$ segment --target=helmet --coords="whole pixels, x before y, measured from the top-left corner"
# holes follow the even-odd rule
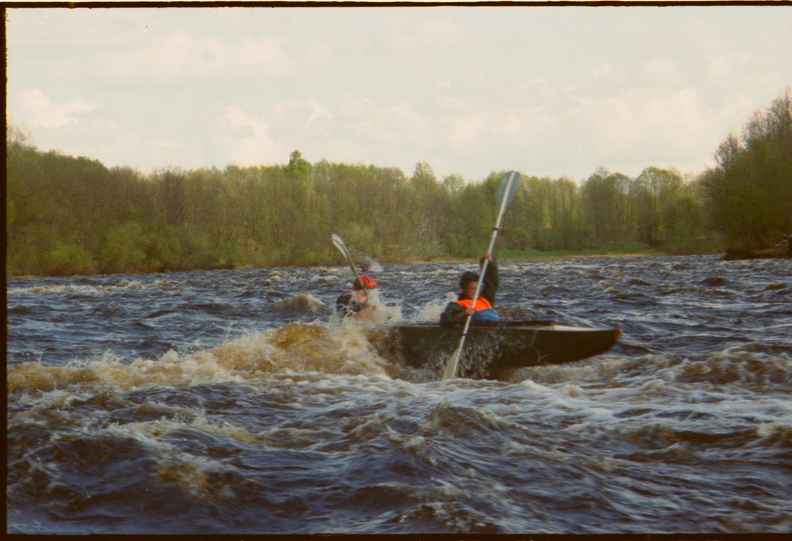
[[[471,282],[478,282],[480,278],[478,274],[468,271],[463,274],[460,279],[459,285],[461,290],[465,290],[467,285]]]
[[[362,290],[361,281],[363,285],[367,289],[374,289],[377,287],[377,283],[373,277],[366,275],[360,275],[360,281],[356,280],[354,281],[353,288],[356,290]]]

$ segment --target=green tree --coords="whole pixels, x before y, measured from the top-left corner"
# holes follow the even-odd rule
[[[91,256],[83,246],[72,244],[67,244],[57,241],[54,249],[49,252],[46,261],[48,273],[60,275],[83,274],[89,274],[96,271],[96,265]]]
[[[676,228],[677,215],[668,210],[675,207],[683,188],[683,181],[681,176],[678,172],[665,170],[654,167],[648,167],[638,176],[633,184],[632,196],[635,200],[636,215],[633,221],[637,232],[637,240],[652,246],[658,246],[663,244],[669,231]]]
[[[747,250],[767,247],[784,232],[792,231],[792,122],[792,89],[787,88],[777,100],[766,110],[757,111],[745,126],[741,139],[731,134],[720,144],[715,154],[716,166],[703,174],[702,181],[706,191],[713,226],[720,232],[731,246]]]
[[[592,231],[594,245],[605,246],[623,240],[629,224],[629,211],[627,194],[629,190],[630,179],[621,173],[612,173],[603,168],[600,168],[585,182],[581,189],[586,219]]]
[[[139,271],[146,268],[146,242],[142,228],[138,222],[124,222],[110,227],[106,232],[100,250],[100,262],[102,273],[126,273]]]
[[[307,179],[310,177],[312,169],[311,164],[303,158],[301,152],[296,150],[291,153],[289,162],[287,169],[291,174],[298,178]]]

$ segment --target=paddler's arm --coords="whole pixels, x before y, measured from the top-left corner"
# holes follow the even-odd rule
[[[485,256],[489,261],[484,277],[484,281],[480,295],[488,300],[494,307],[495,303],[495,299],[499,286],[499,277],[498,266],[496,261],[489,253]],[[482,258],[482,266],[484,260]]]
[[[347,317],[358,313],[365,308],[370,308],[367,299],[362,300],[358,299],[354,293],[347,292],[341,295],[336,301],[336,311],[344,317]]]
[[[447,306],[443,313],[441,314],[440,319],[441,326],[452,326],[457,325],[463,322],[466,315],[468,315],[465,307],[455,302],[451,302]]]

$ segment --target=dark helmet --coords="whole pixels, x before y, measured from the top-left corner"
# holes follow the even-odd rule
[[[467,285],[471,282],[478,282],[480,278],[478,274],[470,271],[463,273],[460,279],[459,285],[461,290],[465,290]]]
[[[353,287],[356,290],[362,290],[364,285],[366,289],[374,289],[377,287],[377,283],[375,279],[370,276],[366,275],[360,275],[360,281],[356,279],[354,282]],[[360,285],[362,280],[363,286]]]

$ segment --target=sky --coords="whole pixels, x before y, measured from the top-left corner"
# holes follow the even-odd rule
[[[635,178],[647,167],[673,168],[684,174],[697,174],[713,166],[717,146],[731,133],[739,135],[753,114],[770,106],[792,83],[792,5],[650,6],[479,6],[311,7],[23,8],[7,10],[7,119],[41,150],[97,159],[109,167],[131,167],[146,174],[166,168],[192,169],[286,164],[295,149],[307,160],[400,168],[409,177],[419,162],[429,163],[439,180],[453,174],[479,182],[494,171],[515,170],[528,174],[584,181],[600,167]]]

